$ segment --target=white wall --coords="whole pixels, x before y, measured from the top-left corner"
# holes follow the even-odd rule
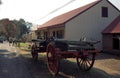
[[[81,37],[86,37],[90,39],[90,38],[95,40],[99,40],[102,41],[102,35],[101,32],[116,18],[120,13],[120,12],[117,11],[114,7],[110,5],[107,1],[104,0],[102,1],[85,12],[81,14],[73,19],[66,23],[65,34],[65,39],[70,40],[80,40]],[[106,18],[101,17],[101,7],[104,7],[102,6],[107,7],[108,7],[108,17]],[[101,51],[102,48],[101,45],[102,47],[102,42],[101,43],[97,45],[97,49],[98,47]]]

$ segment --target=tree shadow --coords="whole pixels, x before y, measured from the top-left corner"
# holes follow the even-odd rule
[[[11,52],[5,49],[0,49],[0,56],[3,57],[12,57],[10,58],[14,57],[18,57],[18,54],[14,52]]]
[[[3,52],[8,52],[8,50],[4,49],[0,49],[0,53]]]
[[[7,50],[3,49],[1,49],[0,52],[0,78],[31,78],[30,75],[29,77],[27,73],[29,73],[25,71],[27,71],[26,68],[21,60],[20,56],[16,53],[15,52],[11,52]],[[23,73],[24,72],[26,73]]]
[[[93,67],[90,71],[85,72],[79,69],[76,63],[74,62],[72,62],[68,60],[62,60],[60,61],[59,74],[56,76],[52,76],[49,71],[47,67],[46,58],[45,56],[39,56],[39,59],[36,61],[33,60],[30,54],[26,54],[28,55],[24,55],[24,56],[22,55],[23,60],[28,69],[31,74],[32,74],[33,78],[40,78],[38,77],[47,78],[119,78],[120,76],[119,74],[117,74],[111,75],[107,73],[103,70]]]

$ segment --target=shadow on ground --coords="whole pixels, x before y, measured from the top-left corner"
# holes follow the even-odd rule
[[[8,51],[9,50],[0,49],[0,57],[9,57],[13,58],[14,57],[18,57],[18,54],[17,53]]]
[[[24,54],[26,55],[21,55],[22,58],[26,66],[31,74],[32,74],[33,78],[41,78],[39,77],[44,78],[119,78],[120,76],[120,75],[116,74],[112,75],[107,74],[106,72],[100,69],[96,68],[93,67],[90,71],[86,72],[85,72],[81,70],[80,71],[76,63],[74,62],[72,62],[68,60],[61,60],[60,63],[60,71],[58,75],[56,76],[52,76],[48,70],[46,62],[46,58],[45,55],[41,55],[40,53],[39,58],[39,60],[38,61],[34,61],[31,56],[31,54]]]
[[[0,49],[0,53],[3,52],[8,52],[8,50],[4,49]]]
[[[116,54],[104,53],[100,53],[96,56],[96,60],[100,60],[107,59],[115,59],[120,60],[120,56],[114,55]]]

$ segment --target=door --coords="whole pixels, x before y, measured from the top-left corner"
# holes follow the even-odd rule
[[[113,38],[113,49],[117,49],[118,51],[120,44],[119,43],[119,39],[117,38]]]

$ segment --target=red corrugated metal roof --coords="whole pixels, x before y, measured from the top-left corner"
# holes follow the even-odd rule
[[[40,26],[38,29],[43,28],[49,27],[52,26],[56,26],[60,24],[63,24],[68,21],[80,14],[87,10],[102,0],[98,0],[96,1],[84,6],[71,11],[61,15],[54,18]]]
[[[108,27],[104,29],[102,33],[105,34],[116,33],[120,33],[120,14]]]

